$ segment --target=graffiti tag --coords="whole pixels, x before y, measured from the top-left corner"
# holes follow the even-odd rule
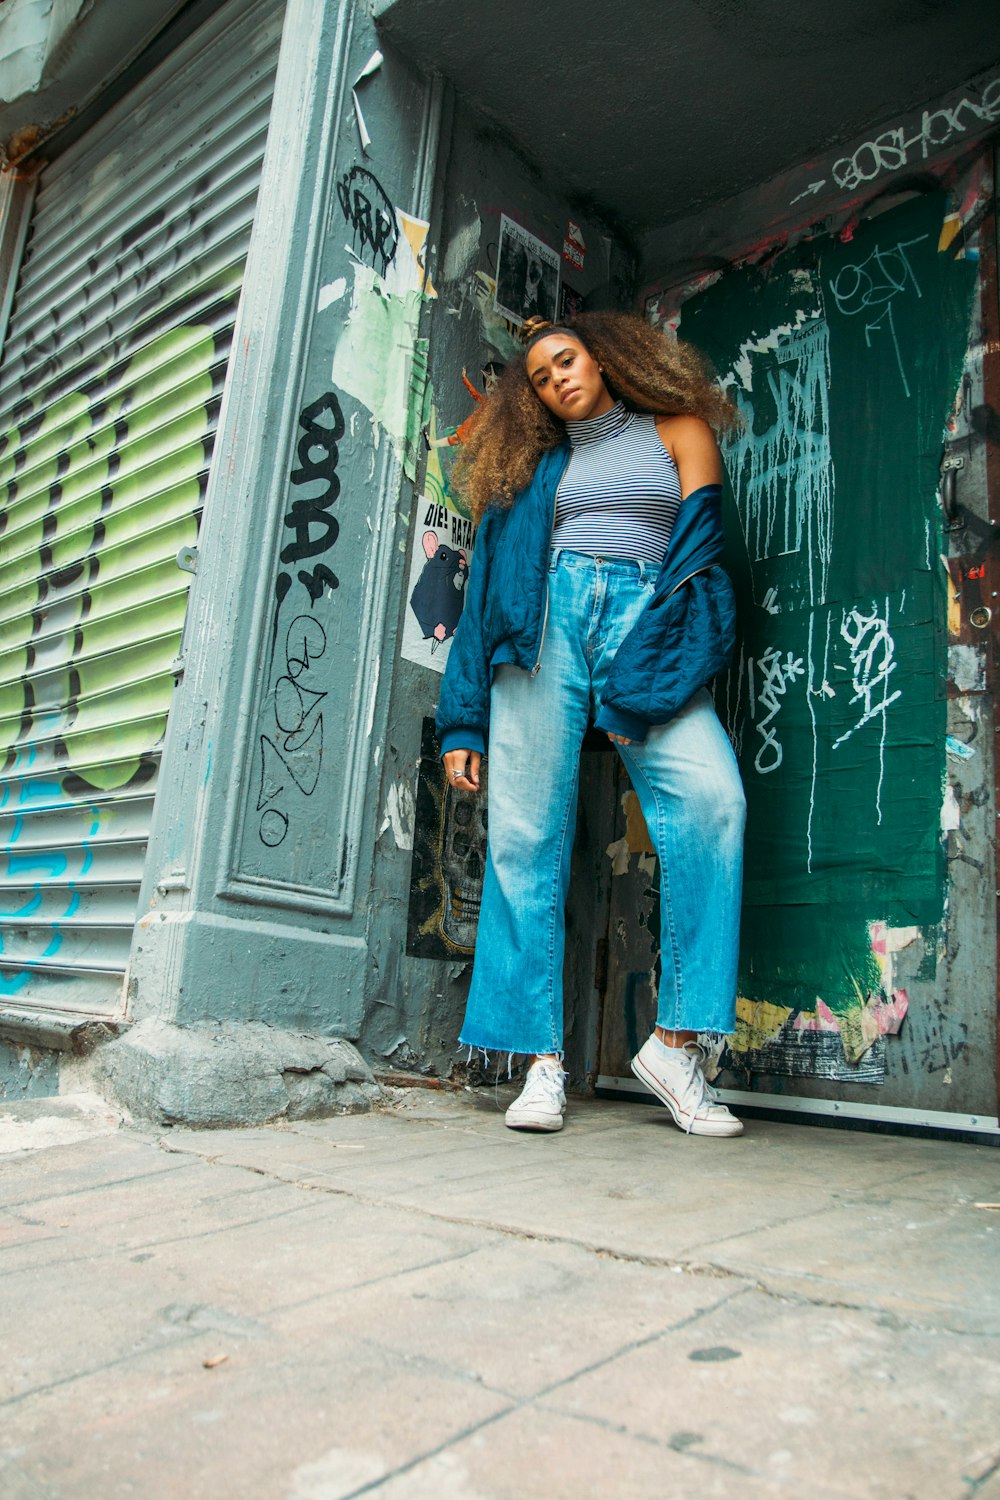
[[[885,172],[895,172],[908,165],[914,152],[923,160],[979,124],[990,125],[1000,119],[1000,76],[991,80],[982,90],[978,101],[964,97],[955,104],[932,111],[924,110],[914,133],[908,137],[906,127],[898,126],[884,131],[872,140],[864,142],[850,156],[837,159],[832,168],[832,175],[839,188],[850,190],[873,180]]]
[[[873,601],[871,614],[864,614],[856,607],[844,614],[839,633],[849,648],[854,690],[850,703],[863,705],[861,715],[857,722],[834,742],[834,749],[844,743],[856,732],[874,719],[881,717],[884,725],[886,712],[889,706],[901,697],[901,689],[889,693],[889,680],[897,665],[894,659],[895,646],[888,627],[888,605],[883,619]]]
[[[310,684],[309,670],[327,651],[327,635],[317,617],[303,613],[291,621],[285,638],[284,669],[271,694],[273,733],[260,735],[259,783],[256,809],[260,815],[258,830],[260,841],[271,849],[280,845],[288,834],[289,813],[279,804],[293,787],[307,799],[315,792],[321,769],[324,738],[324,725],[321,705],[328,693]]]
[[[339,533],[339,522],[327,513],[340,494],[340,482],[336,472],[339,459],[338,444],[347,427],[336,394],[328,392],[300,412],[299,425],[304,431],[297,444],[297,465],[290,474],[291,485],[298,487],[319,482],[323,488],[311,497],[296,499],[284,516],[284,525],[292,534],[280,553],[280,561],[286,565],[322,555],[334,545]],[[325,564],[317,564],[310,570],[300,570],[296,577],[306,588],[313,604],[328,587],[335,590],[340,580]],[[281,570],[275,580],[275,600],[278,611],[292,584],[291,574]]]
[[[914,272],[906,253],[907,248],[925,241],[929,236],[923,235],[914,239],[900,242],[890,249],[877,248],[861,263],[844,267],[829,283],[839,311],[846,316],[869,314],[875,309],[880,310],[865,326],[866,346],[872,348],[872,333],[889,328],[900,376],[907,398],[911,395],[901,355],[893,317],[893,299],[910,289],[921,299],[922,294]]]
[[[762,741],[755,757],[755,769],[761,774],[770,774],[782,764],[783,750],[777,736],[775,723],[789,686],[805,674],[804,662],[790,651],[786,653],[783,660],[778,648],[771,646],[756,661],[750,657],[747,667],[751,715]],[[758,706],[765,710],[764,717],[757,718]],[[759,675],[759,684],[755,683],[755,668]]]
[[[399,227],[394,207],[381,185],[371,172],[359,166],[354,166],[347,171],[337,186],[337,195],[345,218],[351,226],[355,245],[362,255],[367,251],[371,256],[372,266],[384,276],[394,260],[399,240]]]

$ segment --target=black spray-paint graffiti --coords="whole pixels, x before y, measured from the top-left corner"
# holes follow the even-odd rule
[[[374,175],[363,167],[355,166],[347,171],[337,186],[337,195],[345,218],[351,224],[355,245],[363,255],[366,250],[371,253],[373,269],[378,269],[384,277],[395,257],[399,239],[399,230],[395,210],[388,196]]]
[[[284,518],[284,524],[292,533],[292,538],[280,551],[280,561],[286,565],[322,555],[333,546],[339,533],[339,522],[327,513],[340,494],[340,482],[336,472],[339,459],[338,443],[345,433],[345,422],[339,402],[334,392],[328,392],[300,412],[299,425],[305,430],[297,445],[297,465],[290,474],[290,483],[297,487],[319,482],[324,488],[312,497],[295,499]],[[339,580],[325,564],[316,564],[311,571],[300,570],[296,576],[306,588],[313,604],[326,588],[338,588]],[[281,570],[275,581],[275,631],[277,626],[277,612],[292,586],[291,574]]]
[[[259,840],[269,848],[277,848],[288,834],[289,815],[281,801],[293,789],[310,798],[319,781],[324,743],[323,715],[319,708],[327,693],[309,679],[310,668],[326,654],[327,635],[320,621],[312,614],[297,614],[286,630],[283,669],[269,694],[270,726],[259,738],[258,828]],[[284,569],[276,576],[272,648],[273,662],[282,605],[294,583],[287,566],[326,554],[339,536],[339,523],[328,511],[340,495],[338,443],[347,429],[338,397],[330,390],[300,411],[299,424],[303,431],[296,448],[296,464],[290,474],[291,486],[320,485],[316,494],[295,499],[284,516],[284,526],[291,536],[279,553]],[[299,569],[296,577],[308,593],[311,609],[326,590],[339,588],[339,579],[325,563],[315,562],[311,569]]]
[[[324,723],[320,706],[328,693],[308,684],[309,669],[326,654],[327,634],[315,616],[303,614],[294,618],[286,632],[284,670],[275,684],[271,699],[275,734],[261,734],[257,810],[260,814],[258,829],[261,842],[274,849],[286,838],[290,822],[288,812],[279,804],[290,785],[307,798],[314,794],[320,775],[324,737]]]

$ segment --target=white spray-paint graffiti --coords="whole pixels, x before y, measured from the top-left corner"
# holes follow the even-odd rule
[[[979,133],[978,127],[994,124],[1000,117],[1000,75],[990,80],[979,93],[978,99],[969,97],[968,93],[954,103],[934,110],[924,110],[913,133],[909,134],[906,126],[891,127],[871,140],[863,142],[850,156],[840,158],[832,165],[831,174],[838,187],[850,190],[872,181],[885,172],[896,172],[917,160],[924,161],[958,138]]]
[[[880,718],[881,724],[879,759],[880,768],[876,794],[877,822],[882,822],[881,795],[883,781],[886,732],[886,716],[889,706],[901,697],[901,689],[889,690],[890,676],[896,670],[895,647],[889,628],[890,601],[886,596],[883,615],[874,600],[869,614],[855,607],[844,612],[839,633],[849,648],[854,692],[850,704],[861,704],[861,713],[856,723],[835,740],[832,748],[837,749],[868,723]]]
[[[726,446],[727,462],[751,564],[776,557],[802,555],[810,607],[825,601],[833,538],[834,475],[829,436],[829,330],[825,318],[819,313],[794,326],[777,329],[741,349],[741,358],[723,384],[730,388],[745,422]],[[772,352],[777,369],[771,360],[764,372],[776,415],[771,426],[763,432],[754,429],[754,409],[748,397],[753,381],[753,355]]]
[[[784,753],[780,735],[782,711],[799,685],[805,692],[812,741],[809,809],[806,827],[806,866],[813,871],[813,819],[822,746],[831,755],[869,724],[879,726],[879,768],[875,798],[876,823],[881,826],[888,710],[902,697],[902,690],[893,686],[893,674],[896,670],[895,644],[890,627],[891,602],[888,596],[883,601],[815,610],[809,616],[805,657],[772,643],[757,656],[739,656],[726,676],[720,709],[737,753],[742,754],[745,731],[752,728],[758,739],[753,763],[755,772],[766,777],[781,767]],[[858,710],[855,720],[845,730],[843,709],[835,722],[842,732],[837,734],[828,709],[839,698],[842,704],[848,676],[850,694],[845,706]],[[895,605],[897,615],[905,612],[905,590]]]
[[[749,658],[746,665],[751,718],[762,741],[754,760],[755,769],[761,774],[768,774],[778,769],[782,762],[783,750],[777,736],[776,721],[789,687],[805,674],[805,667],[801,658],[790,651],[783,654],[772,645],[757,659]],[[762,708],[763,716],[757,717]],[[755,671],[758,679],[755,683]]]
[[[872,348],[872,333],[888,330],[892,339],[897,365],[905,394],[909,399],[911,392],[899,346],[893,315],[893,300],[910,290],[920,299],[923,295],[906,252],[908,247],[924,242],[929,236],[923,235],[911,240],[901,241],[890,248],[878,247],[861,263],[844,267],[830,282],[830,288],[839,311],[846,316],[872,314],[871,321],[865,323],[866,345]]]

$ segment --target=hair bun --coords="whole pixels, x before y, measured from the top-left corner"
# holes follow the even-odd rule
[[[557,327],[551,320],[537,315],[533,315],[524,321],[520,329],[520,338],[522,343],[526,344],[547,330]]]

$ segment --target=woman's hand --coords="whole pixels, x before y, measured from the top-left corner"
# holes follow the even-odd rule
[[[631,739],[623,736],[607,732],[607,736],[612,743],[624,745],[631,744]]]
[[[476,751],[458,749],[447,752],[443,757],[443,763],[449,784],[455,789],[465,791],[478,791],[480,784],[480,774],[481,754]]]

